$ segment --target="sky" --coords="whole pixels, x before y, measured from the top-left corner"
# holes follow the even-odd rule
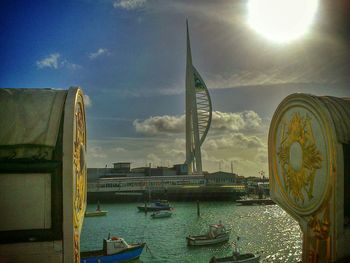
[[[88,167],[111,167],[113,162],[131,162],[131,167],[148,166],[169,166],[185,162],[185,118],[186,18],[189,24],[193,63],[206,83],[212,100],[213,110],[212,124],[206,140],[202,146],[203,169],[210,172],[219,171],[231,172],[231,163],[234,172],[244,176],[258,176],[261,170],[268,176],[267,147],[267,135],[272,116],[279,103],[289,94],[297,92],[343,97],[350,96],[349,79],[349,29],[346,17],[349,17],[349,0],[321,1],[312,25],[302,37],[287,43],[276,43],[264,37],[249,25],[248,0],[177,0],[135,0],[17,1],[1,0],[0,8],[0,87],[11,88],[53,88],[66,89],[72,86],[81,86],[85,95],[88,144]]]

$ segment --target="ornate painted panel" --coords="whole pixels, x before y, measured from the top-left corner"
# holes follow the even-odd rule
[[[350,105],[349,100],[330,97],[320,97],[304,94],[292,94],[283,100],[276,110],[270,125],[269,136],[269,165],[271,192],[272,199],[277,203],[298,221],[303,232],[303,262],[333,262],[349,253],[345,246],[346,240],[350,241],[350,231],[344,227],[344,176],[350,176],[344,173],[343,143],[349,142],[350,136]]]

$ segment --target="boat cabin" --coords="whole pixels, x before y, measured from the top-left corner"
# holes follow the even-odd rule
[[[213,225],[209,225],[209,234],[208,232],[209,237],[214,238],[217,236],[226,232],[226,230],[223,224],[211,224]]]
[[[155,205],[162,206],[169,206],[169,204],[168,200],[157,200],[153,203],[155,203]]]
[[[119,252],[129,247],[129,246],[123,238],[117,237],[110,237],[112,238],[104,239],[103,242],[103,250],[106,255],[111,255]]]

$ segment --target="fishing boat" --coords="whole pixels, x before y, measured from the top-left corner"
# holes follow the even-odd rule
[[[209,263],[222,263],[220,262],[227,263],[259,263],[260,259],[260,254],[247,253],[241,254],[240,252],[240,248],[239,248],[237,243],[239,242],[240,238],[241,237],[237,237],[237,242],[233,242],[233,254],[230,256],[220,258],[216,258],[214,255],[210,260]]]
[[[107,215],[108,211],[104,211],[100,210],[101,211],[89,211],[85,212],[85,217],[92,217],[103,216]]]
[[[97,204],[97,207],[95,211],[86,211],[85,213],[85,217],[92,217],[103,216],[107,215],[108,211],[101,210],[99,201]]]
[[[159,210],[161,211],[156,211],[151,214],[151,217],[154,218],[162,218],[171,217],[172,213],[171,211],[167,210]]]
[[[190,235],[186,237],[188,246],[198,246],[209,245],[226,242],[229,240],[230,229],[226,229],[224,225],[220,223],[218,224],[213,224],[209,225],[209,229],[208,233],[202,235],[198,235],[194,236]]]
[[[142,205],[136,207],[140,210],[138,211],[146,211],[144,212],[151,211],[169,210],[171,210],[171,207],[168,201],[166,200],[158,200],[150,203],[146,203]]]
[[[231,256],[220,258],[216,258],[215,256],[210,259],[209,263],[251,263],[259,263],[260,259],[260,255],[256,255],[252,253],[248,253],[242,254],[239,253],[235,253]]]
[[[145,243],[129,244],[121,237],[109,237],[103,240],[103,250],[88,251],[80,253],[80,263],[109,263],[114,262],[112,263],[127,262],[139,258],[145,246]]]

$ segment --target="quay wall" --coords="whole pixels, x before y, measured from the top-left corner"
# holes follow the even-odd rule
[[[238,190],[234,188],[230,187],[204,186],[198,187],[176,187],[164,189],[155,189],[150,192],[146,190],[142,191],[129,191],[125,192],[115,191],[110,191],[88,192],[87,197],[87,203],[108,202],[132,202],[134,201],[143,202],[156,199],[166,199],[172,201],[193,201],[197,200],[204,201],[227,201],[229,200],[234,201],[238,199],[242,196],[246,194],[245,190]]]

